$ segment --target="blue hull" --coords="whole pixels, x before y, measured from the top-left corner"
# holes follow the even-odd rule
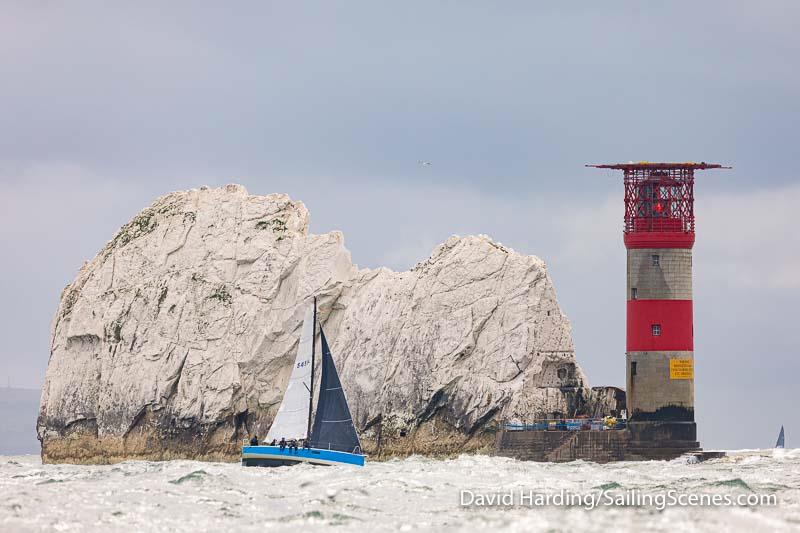
[[[244,446],[242,450],[242,466],[285,466],[303,463],[308,463],[318,465],[329,465],[344,464],[356,466],[365,466],[365,455],[337,451],[312,448],[299,448],[295,451],[287,447],[282,450],[279,446],[263,446]]]

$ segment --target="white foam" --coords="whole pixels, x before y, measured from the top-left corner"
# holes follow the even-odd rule
[[[546,529],[569,530],[691,530],[791,529],[800,517],[800,456],[789,449],[778,459],[768,450],[759,450],[697,464],[682,462],[629,462],[601,465],[584,462],[560,464],[524,462],[505,458],[464,455],[447,461],[420,457],[367,464],[366,468],[301,466],[276,468],[244,468],[236,464],[183,461],[161,462],[130,462],[106,466],[42,465],[36,456],[0,457],[0,530],[129,531],[291,531],[323,531],[336,524],[337,531],[462,530],[523,531]],[[527,490],[552,494],[563,489],[579,495],[605,490],[679,491],[691,492],[779,494],[780,505],[776,508],[731,509],[693,508],[669,508],[662,512],[635,507],[588,510],[580,508],[465,508],[460,505],[460,490],[469,490],[482,493]]]

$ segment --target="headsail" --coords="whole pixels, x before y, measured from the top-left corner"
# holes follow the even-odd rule
[[[360,443],[358,439],[344,392],[324,333],[320,328],[322,351],[322,371],[320,384],[319,397],[311,438],[311,447],[354,453],[361,453]]]
[[[305,314],[297,355],[283,399],[275,418],[266,438],[268,442],[274,439],[278,440],[282,438],[291,439],[303,439],[307,438],[309,423],[309,402],[311,391],[312,367],[312,353],[314,338],[314,309],[311,305]]]
[[[784,428],[782,425],[777,442],[775,447],[777,448],[781,448],[781,449],[785,447],[785,441]]]

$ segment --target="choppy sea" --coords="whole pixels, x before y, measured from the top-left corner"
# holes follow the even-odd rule
[[[417,531],[598,531],[602,530],[653,531],[757,531],[800,530],[800,449],[796,450],[751,450],[732,452],[725,458],[692,465],[681,459],[670,462],[624,462],[601,465],[581,461],[562,464],[523,462],[505,458],[465,455],[448,461],[419,457],[367,464],[365,468],[300,466],[275,468],[244,468],[236,464],[186,461],[154,462],[133,461],[107,466],[43,465],[37,456],[0,456],[0,531],[237,531]],[[689,505],[686,498],[693,494],[732,500],[733,505]],[[772,494],[775,504],[751,505],[746,500]],[[683,505],[668,505],[683,497]]]

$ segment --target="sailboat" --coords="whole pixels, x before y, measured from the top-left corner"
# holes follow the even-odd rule
[[[314,395],[315,341],[317,326],[316,297],[313,306],[306,311],[302,328],[300,341],[293,369],[279,409],[266,438],[264,445],[245,445],[242,449],[242,466],[282,466],[304,463],[319,465],[345,464],[363,466],[365,461],[346,398],[323,329],[319,326],[322,355],[321,379],[316,414],[312,417]]]
[[[782,449],[785,447],[785,439],[784,428],[782,425],[775,448]]]

